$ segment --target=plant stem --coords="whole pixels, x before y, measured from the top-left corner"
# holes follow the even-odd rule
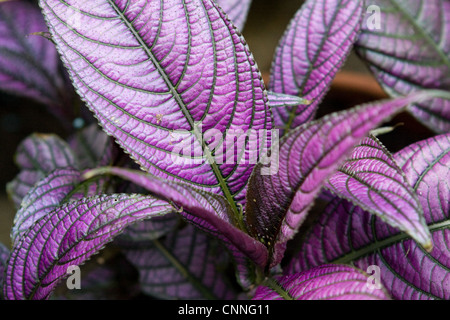
[[[294,299],[276,280],[271,277],[267,277],[264,282],[263,285],[264,285],[270,288],[280,295],[284,300],[294,300]]]

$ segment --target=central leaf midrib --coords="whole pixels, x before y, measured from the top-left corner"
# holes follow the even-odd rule
[[[344,264],[350,263],[370,254],[373,254],[383,249],[394,245],[402,241],[407,240],[414,240],[407,234],[401,231],[401,233],[394,235],[382,240],[376,240],[367,246],[353,251],[329,261],[329,263]],[[443,221],[428,225],[428,227],[431,233],[439,230],[446,229],[450,229],[450,219],[444,219]]]
[[[219,168],[215,162],[209,149],[202,137],[202,133],[198,131],[198,129],[194,121],[185,104],[181,98],[174,85],[168,77],[164,69],[160,66],[159,62],[149,49],[147,44],[141,37],[127,18],[112,0],[107,0],[119,17],[126,25],[137,41],[139,42],[146,53],[151,60],[166,84],[187,120],[196,139],[202,146],[202,148],[217,180],[225,196],[230,203],[236,218],[239,214],[239,213],[230,190]]]
[[[217,299],[216,295],[207,287],[203,284],[201,280],[199,279],[190,271],[188,267],[183,264],[180,260],[171,253],[169,249],[164,246],[158,239],[154,240],[153,239],[153,243],[158,250],[169,262],[177,271],[203,295],[205,299],[215,300]],[[194,255],[190,255],[191,259]]]

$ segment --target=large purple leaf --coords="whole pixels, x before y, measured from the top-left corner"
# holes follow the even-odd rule
[[[286,270],[290,272],[299,272],[324,263],[353,263],[364,271],[371,265],[380,267],[380,280],[395,299],[450,299],[450,252],[448,248],[450,210],[449,206],[450,192],[449,184],[450,170],[450,134],[430,138],[399,152],[394,157],[400,165],[417,194],[424,211],[425,220],[432,235],[433,250],[429,253],[407,235],[389,226],[378,218],[344,200],[337,198],[331,202],[307,236],[298,256]]]
[[[260,169],[265,166],[258,163],[250,180],[246,211],[246,220],[250,234],[268,246],[272,266],[280,262],[284,253],[286,242],[293,237],[304,220],[315,199],[324,183],[338,168],[354,147],[358,143],[373,129],[400,111],[410,103],[429,97],[426,92],[401,98],[365,105],[326,116],[321,119],[309,123],[290,131],[282,140],[279,150],[279,167],[276,172],[268,175],[262,175]]]
[[[58,0],[40,0],[51,33],[78,93],[95,115],[106,132],[114,137],[127,153],[145,170],[159,177],[185,181],[205,190],[224,195],[230,202],[236,215],[239,211],[233,200],[244,201],[247,181],[255,164],[250,161],[238,163],[242,159],[248,159],[248,139],[237,145],[236,153],[229,157],[230,163],[220,163],[215,159],[211,141],[203,138],[204,134],[213,131],[223,136],[228,132],[242,132],[248,137],[253,131],[271,129],[271,114],[261,75],[244,39],[227,19],[225,14],[213,0],[195,0],[187,2],[180,0],[139,0],[130,2],[118,0],[71,1],[69,5]],[[180,153],[187,142],[189,147]],[[179,137],[180,130],[185,136]]]
[[[4,244],[0,242],[0,299],[4,298],[3,297],[3,292],[4,276],[7,265],[8,260],[10,255],[10,251],[9,250]]]
[[[4,291],[6,299],[48,299],[61,279],[68,276],[67,271],[69,267],[80,265],[102,248],[130,224],[140,220],[162,215],[174,211],[173,207],[166,202],[147,196],[116,194],[118,195],[100,196],[75,201],[56,209],[39,220],[30,228],[13,248],[7,269]]]
[[[215,237],[223,241],[226,246],[234,257],[241,284],[246,288],[250,283],[251,279],[247,267],[249,263],[248,259],[262,269],[267,265],[267,251],[264,245],[243,231],[242,219],[239,221],[234,220],[231,208],[229,204],[224,197],[197,189],[185,184],[171,181],[165,181],[149,174],[140,171],[123,169],[116,167],[104,167],[85,172],[84,177],[88,178],[96,175],[109,174],[113,174],[130,181],[148,190],[153,194],[174,203],[179,209],[180,215],[193,224],[211,234]]]
[[[215,0],[222,8],[228,16],[228,17],[239,30],[243,30],[247,18],[248,12],[252,3],[252,0]]]
[[[35,185],[39,181],[44,178],[50,173],[56,169],[61,168],[78,168],[78,161],[67,143],[56,135],[40,134],[32,134],[19,145],[16,152],[15,161],[20,170],[19,174],[7,185],[7,190],[9,195],[12,199],[16,207],[20,208],[22,200],[25,196]]]
[[[65,84],[64,79],[60,71],[60,61],[54,44],[43,37],[31,34],[37,32],[47,32],[48,30],[41,13],[38,7],[23,0],[0,2],[0,90],[13,94],[27,97],[38,101],[51,108],[52,112],[60,115],[69,110],[65,104],[72,92]]]
[[[408,94],[414,91],[425,89],[435,89],[450,90],[450,38],[448,34],[450,30],[450,2],[441,0],[367,0],[366,4],[369,10],[362,24],[362,32],[356,44],[357,51],[362,58],[368,62],[370,68],[386,92],[393,97]],[[450,132],[450,99],[437,99],[425,104],[416,104],[410,107],[410,111],[421,121],[430,128],[438,132]]]
[[[136,243],[124,248],[125,255],[129,260],[139,271],[141,288],[146,294],[161,299],[236,299],[236,294],[228,282],[225,271],[228,262],[221,246],[215,241],[191,225],[187,225],[183,229],[170,233],[163,239],[145,243]]]
[[[304,272],[290,275],[275,277],[274,288],[263,286],[258,287],[253,298],[255,300],[386,300],[390,299],[384,290],[374,288],[367,285],[369,281],[368,276],[361,271],[352,267],[343,265],[323,265]]]
[[[269,90],[276,92],[299,96],[312,101],[310,105],[301,105],[294,107],[277,108],[273,110],[274,116],[274,126],[285,131],[297,127],[313,119],[319,104],[328,90],[334,77],[343,64],[355,41],[360,28],[360,23],[362,16],[363,1],[357,0],[307,0],[291,21],[277,48],[272,66]]]
[[[81,182],[81,177],[79,171],[74,169],[57,169],[44,178],[36,184],[23,199],[21,206],[14,219],[14,225],[11,231],[11,240],[14,245],[28,229],[38,220],[60,206],[62,201],[74,190],[75,186]]]
[[[378,216],[392,226],[408,233],[419,243],[427,249],[431,249],[431,236],[423,216],[423,209],[416,194],[407,180],[402,170],[396,163],[389,151],[384,147],[378,139],[372,136],[361,141],[359,145],[354,148],[350,157],[328,181],[325,185],[335,194],[352,202],[367,211]]]

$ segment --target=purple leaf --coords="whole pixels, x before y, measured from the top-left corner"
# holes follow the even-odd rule
[[[273,174],[262,175],[260,170],[264,165],[258,164],[250,180],[246,211],[246,220],[250,234],[268,246],[272,267],[282,260],[286,242],[293,237],[304,220],[315,199],[324,183],[338,168],[354,147],[358,143],[373,129],[399,112],[410,103],[431,97],[426,92],[405,97],[366,105],[326,116],[321,119],[309,123],[290,131],[282,140],[279,150],[279,166]]]
[[[172,231],[178,226],[179,222],[179,217],[175,214],[168,214],[160,217],[156,217],[150,220],[146,220],[142,221],[130,226],[124,230],[123,234],[116,240],[121,243],[127,243],[131,241],[145,241],[154,240],[159,238],[167,234]]]
[[[450,134],[434,137],[420,142],[394,155],[416,193],[423,208],[425,220],[432,235],[433,250],[429,253],[407,235],[389,226],[381,220],[344,200],[337,198],[330,204],[306,237],[299,254],[286,269],[288,273],[300,272],[325,263],[353,263],[364,271],[370,266],[380,267],[380,280],[394,298],[403,300],[412,299],[450,299],[450,252],[448,248],[450,209],[449,205],[450,193],[449,183],[450,171]]]
[[[39,171],[45,174],[50,172],[58,168],[64,168],[69,167],[78,168],[79,166],[77,160],[72,151],[67,143],[56,135],[52,134],[39,134],[35,133],[23,141],[18,147],[16,153],[15,161],[18,167],[22,169],[35,170]]]
[[[106,195],[75,201],[56,209],[39,220],[29,229],[14,247],[8,265],[4,290],[6,299],[48,299],[59,281],[68,276],[67,272],[69,267],[80,265],[101,249],[116,236],[127,226],[137,221],[173,212],[173,207],[166,202],[146,196],[130,195]]]
[[[183,229],[170,233],[164,239],[146,243],[138,243],[124,249],[125,254],[131,263],[136,266],[140,274],[140,284],[143,292],[159,299],[236,299],[236,294],[227,282],[224,272],[227,263],[226,259],[221,259],[224,253],[220,245],[192,226],[188,225]]]
[[[252,3],[252,0],[215,0],[222,8],[228,16],[228,17],[239,30],[243,30],[247,18],[248,12]]]
[[[21,171],[7,186],[7,190],[14,203],[16,208],[20,208],[22,200],[25,196],[35,185],[39,181],[44,178],[50,173],[56,169],[61,168],[78,168],[78,161],[67,143],[56,135],[38,134],[32,134],[19,145],[16,152],[15,161]]]
[[[79,171],[72,169],[57,169],[36,184],[23,199],[21,206],[14,219],[14,225],[11,232],[11,239],[13,244],[16,244],[23,234],[38,220],[60,206],[62,201],[72,192],[76,185],[80,183],[81,179]]]
[[[65,87],[65,81],[59,70],[60,66],[60,61],[54,44],[43,37],[31,34],[37,32],[47,32],[47,28],[42,15],[38,7],[22,0],[2,2],[0,6],[0,90],[13,94],[31,98],[50,107],[53,113],[64,113],[65,104],[72,92]]]
[[[423,246],[430,250],[432,246],[430,234],[423,216],[423,210],[416,194],[407,180],[402,170],[398,166],[390,153],[381,143],[378,139],[372,136],[365,139],[354,149],[350,157],[328,181],[325,186],[338,196],[346,199],[367,211],[378,216],[384,221],[394,227],[406,232]]]
[[[4,276],[7,265],[8,260],[10,255],[10,251],[9,250],[4,244],[0,242],[0,299],[4,298],[3,297],[3,292]]]
[[[280,128],[285,132],[313,119],[319,104],[328,90],[334,77],[343,64],[355,41],[360,28],[360,23],[362,16],[362,1],[346,0],[307,0],[291,21],[277,48],[272,66],[269,90],[301,97],[313,101],[309,106],[301,105],[295,107],[277,108],[273,110],[275,127]]]
[[[204,135],[213,132],[223,137],[226,132],[243,132],[244,137],[252,132],[271,129],[271,114],[261,75],[244,39],[226,17],[223,11],[211,0],[194,0],[187,3],[181,0],[139,0],[130,2],[99,0],[88,1],[82,0],[71,1],[70,6],[57,0],[40,1],[51,33],[78,93],[95,115],[106,132],[114,137],[127,153],[145,170],[159,177],[192,183],[199,188],[223,195],[229,200],[236,215],[239,211],[233,200],[240,201],[245,200],[246,184],[255,164],[248,161],[237,164],[243,158],[247,161],[249,144],[246,139],[237,146],[237,152],[226,156],[231,163],[219,163],[214,156],[217,151],[212,139],[204,139]]]
[[[265,268],[267,261],[267,251],[263,244],[251,237],[240,228],[244,228],[241,221],[234,220],[230,206],[224,197],[193,188],[189,185],[172,181],[166,181],[140,171],[123,169],[116,167],[105,167],[88,171],[83,174],[86,179],[98,175],[109,174],[113,174],[130,181],[145,188],[155,195],[173,203],[178,207],[180,215],[190,222],[221,240],[231,252],[234,258],[243,287],[249,286],[248,272],[247,267],[249,258],[255,264],[261,268]]]
[[[6,185],[6,190],[9,196],[17,209],[19,209],[21,205],[23,199],[30,190],[34,187],[37,182],[45,177],[45,176],[42,172],[33,170],[21,170],[15,178]]]
[[[356,45],[358,54],[368,63],[370,68],[386,92],[393,97],[409,94],[414,91],[425,89],[435,89],[450,90],[450,38],[448,34],[450,30],[450,2],[439,0],[366,0],[367,13],[362,25],[362,32]],[[430,128],[438,132],[450,132],[450,99],[437,99],[428,103],[412,105],[409,110],[422,122]]]
[[[110,137],[106,134],[96,125],[96,124],[92,124],[78,132],[68,140],[70,146],[78,160],[80,169],[93,168],[97,166],[101,166],[110,165],[116,156],[116,151],[114,147],[114,144]]]
[[[349,266],[341,265],[323,265],[301,273],[275,277],[275,288],[271,288],[263,286],[257,287],[253,300],[354,300],[389,300],[388,295],[382,290],[368,286],[369,278],[359,270]]]

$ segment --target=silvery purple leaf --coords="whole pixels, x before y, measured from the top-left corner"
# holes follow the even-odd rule
[[[265,166],[258,163],[249,183],[249,191],[247,195],[246,216],[247,228],[252,236],[264,243],[268,247],[271,258],[271,266],[278,264],[282,259],[287,241],[293,237],[304,220],[315,199],[326,180],[335,172],[357,143],[363,138],[368,135],[370,131],[402,110],[410,103],[433,97],[433,95],[426,92],[405,97],[369,104],[326,116],[290,131],[282,140],[278,151],[279,165],[271,174],[262,175],[260,169]]]
[[[228,16],[228,17],[239,30],[243,30],[247,18],[248,12],[252,3],[252,0],[215,0],[222,8]]]
[[[82,0],[71,1],[70,6],[57,0],[40,0],[41,6],[54,41],[76,89],[103,127],[143,169],[159,177],[192,183],[199,188],[223,195],[229,200],[236,214],[238,209],[233,200],[241,201],[245,200],[246,184],[255,164],[250,159],[249,141],[244,138],[254,132],[271,129],[271,114],[261,75],[245,41],[215,2],[211,0],[195,0],[188,2],[180,0],[139,0],[130,2],[99,0],[88,1]],[[236,150],[228,148],[227,163],[220,163],[214,154],[222,155],[216,140],[209,135],[221,138],[230,132],[241,132],[243,138]]]
[[[236,299],[236,294],[229,284],[224,272],[228,263],[222,247],[215,241],[191,225],[187,225],[183,229],[172,232],[161,240],[137,243],[123,248],[126,256],[133,265],[139,270],[140,278],[140,286],[144,293],[159,299]]]
[[[391,96],[405,95],[417,90],[430,89],[450,90],[450,38],[448,34],[450,30],[450,2],[441,0],[366,0],[367,13],[362,25],[362,32],[356,44],[357,52],[365,60],[383,88]],[[422,122],[430,128],[438,132],[450,132],[450,99],[437,98],[428,103],[412,105],[409,110]]]
[[[0,299],[3,299],[3,290],[4,276],[8,261],[10,253],[9,249],[2,243],[0,241]]]
[[[19,174],[7,185],[7,190],[14,203],[16,208],[20,208],[22,200],[25,196],[36,183],[47,176],[51,172],[59,168],[78,168],[78,161],[67,143],[56,135],[42,134],[32,134],[19,145],[16,152],[15,161],[20,170]]]
[[[23,199],[21,206],[14,219],[14,225],[11,231],[11,239],[13,244],[16,244],[23,234],[38,220],[60,206],[62,201],[74,190],[75,186],[81,182],[81,177],[79,171],[72,169],[57,169],[36,184]]]
[[[104,167],[85,172],[83,177],[88,178],[98,175],[113,174],[130,181],[145,188],[155,195],[172,203],[178,207],[180,215],[190,222],[221,240],[230,251],[234,258],[243,287],[249,286],[248,272],[247,268],[249,263],[248,259],[261,268],[265,267],[267,263],[267,251],[264,245],[243,231],[243,227],[242,217],[234,217],[230,205],[224,197],[197,189],[185,184],[161,179],[141,171],[123,169],[116,167]]]
[[[82,129],[68,139],[68,143],[73,151],[78,160],[80,169],[93,168],[97,166],[103,166],[111,164],[115,158],[115,153],[114,144],[111,138],[105,133],[96,124],[92,124]]]
[[[272,65],[269,90],[276,92],[299,96],[312,101],[311,105],[300,105],[295,107],[277,108],[273,110],[275,127],[280,128],[285,132],[313,119],[319,104],[328,90],[334,77],[343,64],[354,43],[359,32],[363,5],[361,0],[307,0],[291,21],[277,48]]]
[[[363,270],[367,270],[371,265],[373,269],[379,268],[379,278],[393,298],[404,300],[413,299],[450,299],[450,253],[448,248],[450,209],[449,205],[450,193],[449,183],[450,171],[450,135],[446,134],[427,139],[401,151],[394,156],[417,194],[424,211],[425,220],[432,235],[433,250],[429,253],[407,235],[391,227],[379,219],[346,201],[338,198],[331,202],[316,224],[307,235],[299,253],[286,270],[290,272],[299,272],[324,263],[353,263]]]
[[[30,190],[34,187],[37,182],[45,177],[45,176],[42,172],[33,170],[21,170],[15,178],[6,185],[6,190],[14,205],[16,209],[19,209],[23,199]]]
[[[323,265],[301,273],[275,277],[275,281],[273,281],[275,288],[271,288],[264,286],[258,287],[252,300],[390,300],[389,296],[382,290],[368,286],[369,278],[362,271],[346,265]]]
[[[50,172],[57,168],[63,168],[67,167],[78,168],[79,166],[77,160],[69,146],[66,142],[56,135],[52,134],[42,134],[34,133],[24,140],[18,147],[16,152],[15,161],[18,167],[22,169],[35,170],[45,173]]]
[[[164,201],[147,196],[117,194],[93,197],[71,202],[56,209],[39,220],[29,229],[14,247],[8,264],[4,289],[6,298],[11,300],[20,299],[47,299],[60,281],[68,276],[68,271],[70,267],[81,265],[89,258],[100,250],[130,224],[140,220],[162,215],[174,211],[173,207]]]
[[[423,216],[423,209],[415,192],[407,180],[402,170],[396,163],[389,151],[384,147],[378,139],[372,136],[364,139],[354,148],[350,157],[344,163],[335,174],[331,176],[325,186],[338,196],[346,199],[367,211],[378,216],[392,226],[407,233],[428,250],[432,248],[431,236]]]
[[[13,94],[31,98],[50,107],[53,113],[64,114],[65,103],[72,92],[65,87],[65,82],[59,70],[60,62],[55,46],[52,42],[38,35],[32,35],[32,33],[48,31],[41,13],[38,7],[23,0],[0,2],[0,90]]]

